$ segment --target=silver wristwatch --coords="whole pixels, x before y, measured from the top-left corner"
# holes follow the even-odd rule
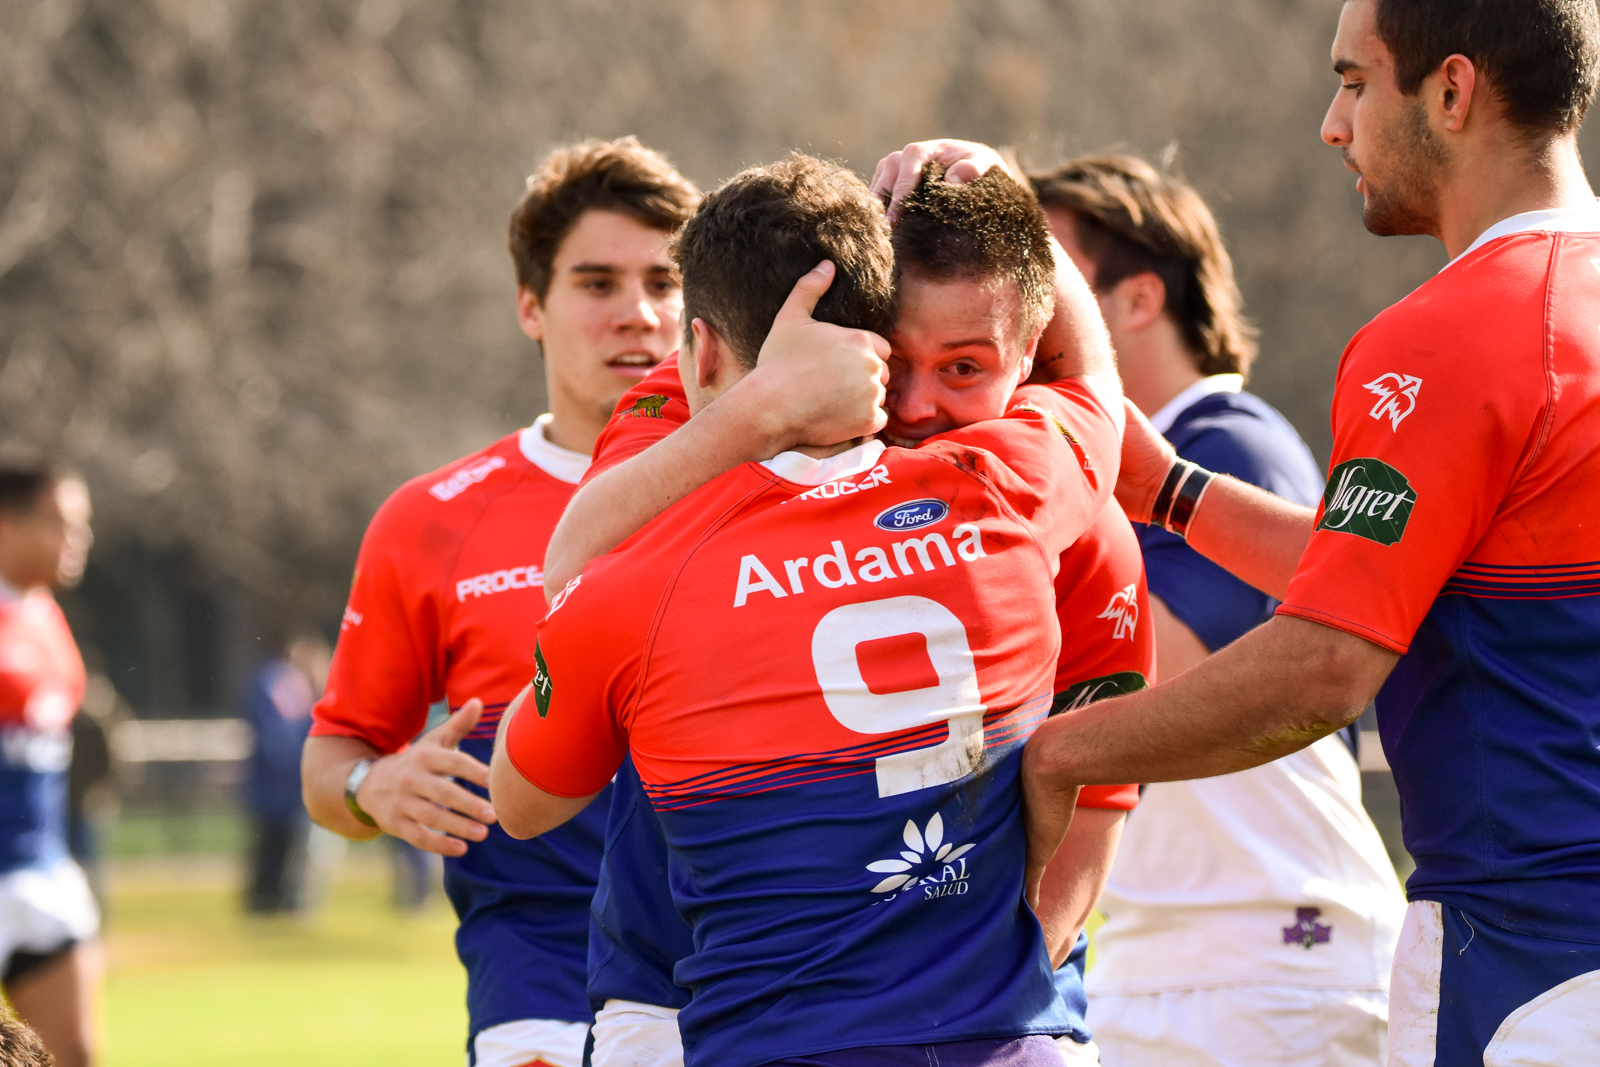
[[[344,801],[352,816],[365,825],[376,828],[378,824],[360,805],[357,800],[357,792],[363,781],[377,761],[375,758],[365,758],[358,761],[352,768],[346,779],[344,786]]]

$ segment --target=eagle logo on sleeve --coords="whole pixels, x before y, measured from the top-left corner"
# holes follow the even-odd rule
[[[1387,372],[1362,387],[1379,397],[1370,412],[1370,417],[1380,421],[1386,416],[1390,419],[1393,430],[1397,432],[1400,424],[1416,407],[1417,397],[1422,381],[1420,377],[1392,372]]]

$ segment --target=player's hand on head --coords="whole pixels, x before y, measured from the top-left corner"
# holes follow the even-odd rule
[[[481,841],[488,835],[487,826],[497,820],[490,802],[457,784],[456,778],[487,788],[489,769],[486,765],[459,750],[459,744],[477,725],[484,706],[475,698],[401,752],[379,759],[361,784],[356,800],[384,831],[425,850],[448,856],[464,855],[467,841]]]
[[[1148,521],[1157,495],[1177,456],[1172,446],[1153,426],[1132,402],[1124,399],[1126,423],[1123,439],[1122,459],[1115,495],[1130,520],[1142,522]]]
[[[935,139],[909,144],[899,151],[891,153],[878,163],[871,185],[872,193],[881,198],[888,196],[888,211],[891,222],[898,220],[901,202],[919,185],[924,165],[933,160],[945,166],[945,181],[957,184],[964,184],[976,179],[995,166],[1007,167],[1006,160],[994,149],[981,143],[949,139]]]
[[[759,388],[760,401],[783,423],[777,432],[785,448],[800,445],[827,446],[877,433],[887,422],[883,406],[886,400],[888,341],[869,331],[846,328],[812,319],[812,313],[834,279],[835,266],[825,261],[800,278],[779,312],[759,354],[757,369],[746,381]]]

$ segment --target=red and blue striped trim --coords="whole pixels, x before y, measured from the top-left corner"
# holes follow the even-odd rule
[[[1440,595],[1458,594],[1491,599],[1556,599],[1600,594],[1600,561],[1570,564],[1506,565],[1466,563],[1445,583]]]
[[[656,810],[678,810],[738,796],[746,796],[802,785],[874,773],[878,757],[934,746],[949,736],[948,722],[942,721],[894,735],[887,739],[820,753],[803,754],[770,761],[726,767],[673,783],[644,785],[645,790]],[[1006,711],[988,713],[984,720],[984,748],[988,750],[1028,738],[1048,714],[1050,697],[1046,694]]]

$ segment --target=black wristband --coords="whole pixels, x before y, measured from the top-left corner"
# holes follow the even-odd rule
[[[1215,476],[1212,472],[1191,464],[1190,471],[1175,494],[1166,525],[1167,530],[1186,539],[1188,529],[1204,491]]]
[[[1168,472],[1158,493],[1151,511],[1150,524],[1165,528],[1178,489],[1193,465],[1177,458]]]

